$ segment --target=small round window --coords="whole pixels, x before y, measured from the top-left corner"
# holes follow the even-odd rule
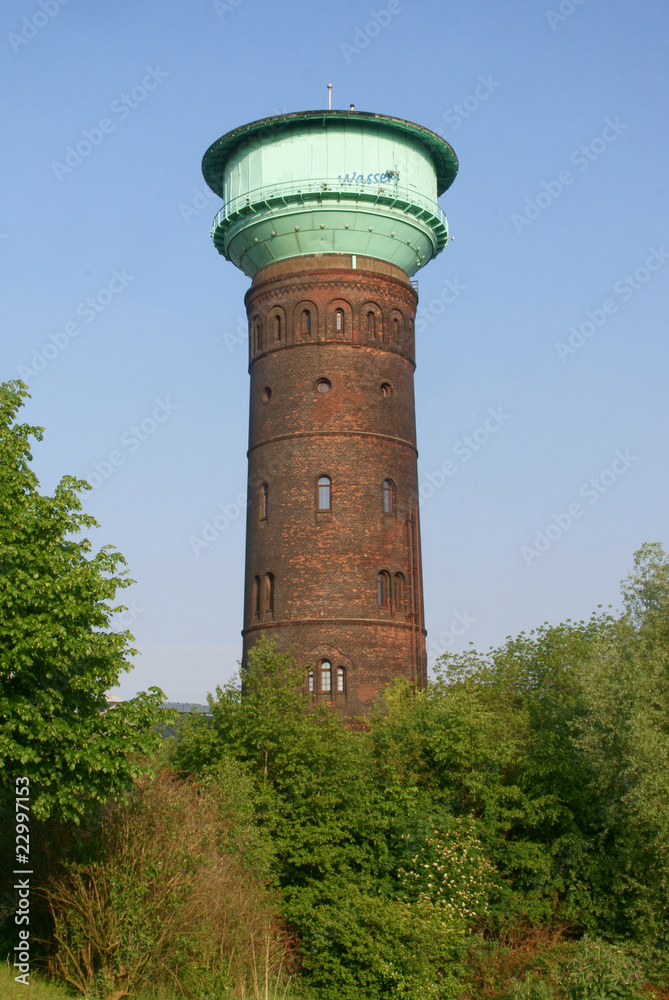
[[[327,378],[322,378],[317,381],[316,386],[319,393],[327,393],[331,388],[331,383]]]
[[[268,403],[271,397],[271,389],[268,387],[264,387],[261,394],[263,402]]]
[[[383,382],[380,387],[382,395],[386,397],[390,396],[392,391],[392,385],[388,382]]]

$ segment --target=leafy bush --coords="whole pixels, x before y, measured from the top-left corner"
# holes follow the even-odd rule
[[[51,971],[86,997],[132,994],[148,986],[170,984],[187,996],[202,998],[208,988],[218,997],[233,989],[251,993],[260,973],[269,980],[284,978],[292,961],[291,943],[274,914],[271,900],[236,855],[225,851],[225,831],[233,822],[227,814],[224,790],[178,781],[163,772],[155,781],[142,780],[126,802],[110,807],[97,835],[85,847],[86,858],[66,863],[64,871],[48,883],[45,892],[53,919]]]
[[[543,927],[516,928],[496,939],[488,939],[478,934],[470,939],[464,971],[465,992],[463,1000],[532,1000],[566,1000],[561,985],[562,969],[571,943],[564,941],[563,928]]]
[[[566,968],[563,984],[569,1000],[635,1000],[643,996],[642,987],[642,972],[640,964],[631,958],[618,946],[584,936],[578,943],[573,958]]]

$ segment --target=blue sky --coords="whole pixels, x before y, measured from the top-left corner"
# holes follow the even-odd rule
[[[157,683],[172,700],[199,700],[234,673],[241,649],[245,466],[248,384],[243,296],[249,280],[215,252],[207,233],[220,203],[204,188],[200,159],[213,140],[238,125],[276,113],[327,107],[327,82],[333,82],[333,105],[408,118],[445,135],[460,158],[460,175],[441,201],[455,241],[421,272],[416,381],[426,616],[431,655],[473,644],[481,649],[538,624],[588,616],[599,604],[615,604],[634,551],[645,540],[667,542],[666,310],[669,269],[666,112],[668,10],[664,2],[493,0],[271,3],[266,0],[166,0],[158,5],[127,0],[24,0],[2,7],[0,69],[4,111],[0,251],[4,296],[1,379],[24,377],[33,393],[23,417],[46,428],[45,441],[35,447],[35,469],[48,492],[65,472],[97,483],[83,502],[101,524],[94,544],[112,543],[125,555],[135,580],[122,623],[133,629],[141,655],[119,689],[126,696]],[[223,507],[230,524],[196,555],[190,542]]]

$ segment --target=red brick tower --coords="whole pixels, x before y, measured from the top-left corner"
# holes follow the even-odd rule
[[[220,251],[254,278],[245,300],[249,322],[251,391],[244,635],[244,657],[262,632],[293,652],[305,669],[306,688],[351,715],[364,713],[384,686],[402,674],[423,688],[427,679],[421,572],[413,376],[415,365],[414,323],[417,295],[409,277],[446,244],[446,224],[435,198],[454,178],[458,163],[449,145],[429,131],[401,120],[355,112],[307,112],[254,123],[225,135],[204,157],[205,179],[226,201],[215,222],[213,238]],[[354,148],[373,173],[342,174]],[[295,158],[309,150],[313,166],[307,175]]]

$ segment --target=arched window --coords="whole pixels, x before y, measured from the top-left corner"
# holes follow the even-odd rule
[[[394,489],[393,482],[387,479],[383,481],[382,495],[383,497],[383,510],[384,514],[392,514],[394,510]]]
[[[375,337],[375,316],[374,312],[370,311],[367,314],[367,335],[371,337]]]
[[[266,573],[264,580],[264,610],[269,616],[273,616],[274,610],[274,577],[272,573]]]
[[[337,309],[335,313],[335,328],[337,332],[342,332],[344,328],[344,314],[342,309]]]
[[[260,318],[255,318],[253,325],[253,345],[254,353],[259,353],[262,349],[262,326]]]
[[[256,619],[260,617],[261,601],[261,583],[260,579],[257,575],[253,580],[252,597],[253,614]]]
[[[398,612],[402,613],[406,613],[406,595],[405,580],[402,573],[395,573],[395,607]]]
[[[321,476],[318,481],[318,510],[331,510],[331,482],[330,478],[326,476]]]
[[[311,314],[309,310],[305,309],[302,313],[302,333],[307,336],[309,336],[311,332]]]
[[[400,343],[400,323],[398,317],[393,317],[393,341],[396,345]]]
[[[268,518],[268,500],[269,488],[267,483],[263,483],[261,486],[260,499],[260,519],[263,520]]]
[[[337,668],[337,688],[336,686],[337,693],[345,693],[345,668],[341,666]]]
[[[381,607],[389,607],[390,589],[390,575],[385,571],[380,571],[377,577],[377,595],[378,605]]]
[[[329,693],[332,687],[331,683],[332,673],[331,663],[329,661],[325,660],[321,662],[320,669],[320,691],[324,693]]]
[[[274,318],[274,323],[275,339],[277,342],[281,341],[282,336],[281,321],[281,317],[278,313]]]
[[[307,676],[307,685],[309,694],[314,692],[314,670],[309,668]]]

